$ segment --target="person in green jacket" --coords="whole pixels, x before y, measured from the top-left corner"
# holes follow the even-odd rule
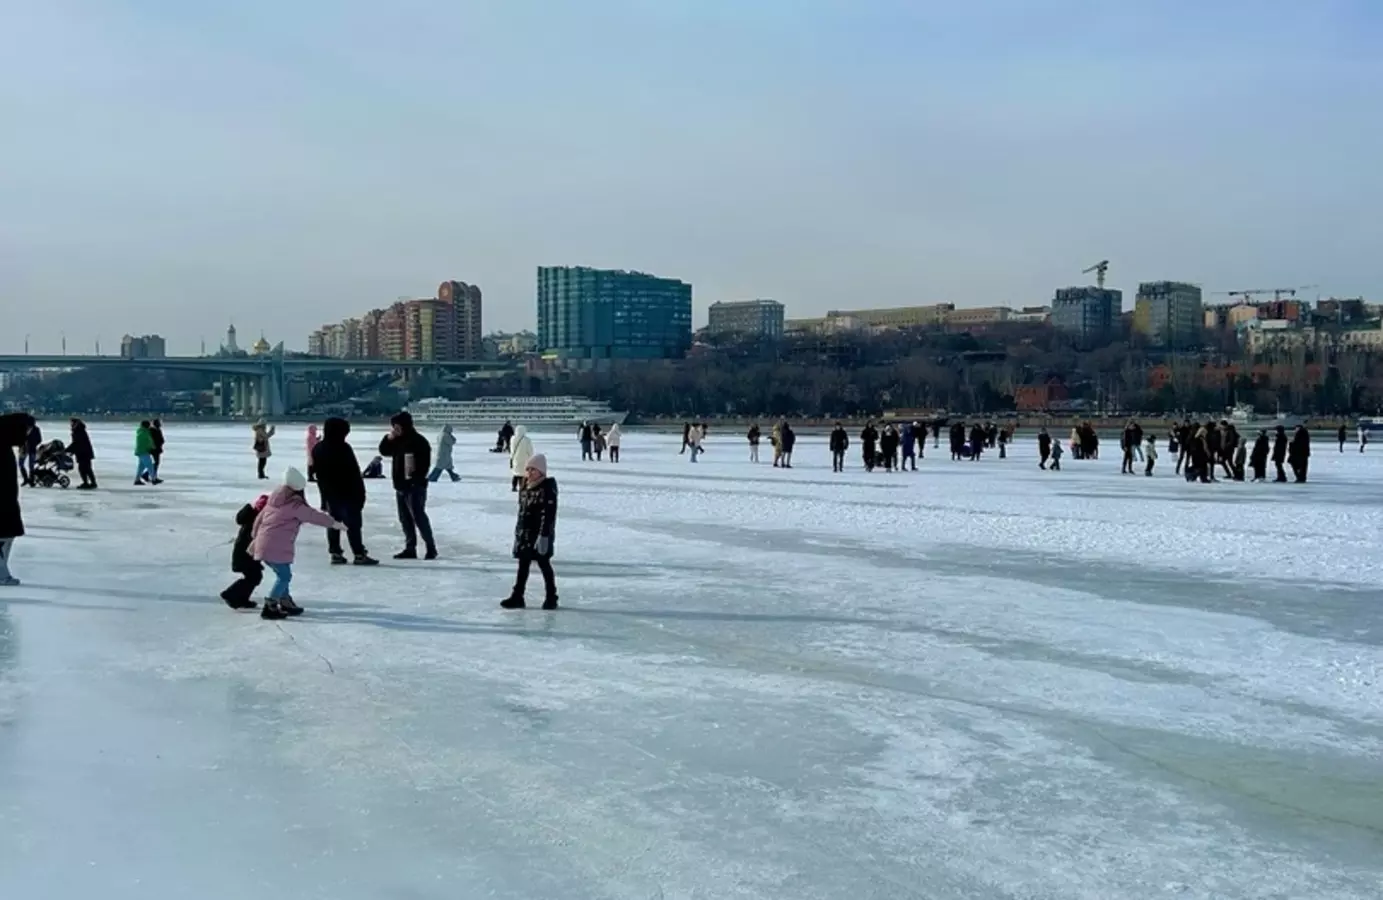
[[[135,440],[135,455],[137,459],[137,469],[134,484],[139,485],[148,483],[157,485],[161,483],[161,479],[157,478],[156,471],[153,460],[153,454],[155,447],[155,441],[150,422],[146,420],[141,422],[136,431]]]

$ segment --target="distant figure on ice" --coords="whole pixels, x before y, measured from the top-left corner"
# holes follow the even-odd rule
[[[931,424],[931,429],[934,442],[934,449],[939,449],[939,437],[941,426],[940,420],[934,420]],[[925,440],[925,434],[922,439]]]
[[[1233,424],[1226,421],[1222,421],[1221,435],[1222,455],[1226,472],[1231,479],[1235,479],[1234,468],[1241,442],[1241,438]]]
[[[528,461],[524,472],[525,483],[520,495],[512,554],[518,562],[516,578],[511,594],[500,605],[506,609],[520,609],[526,606],[525,593],[531,565],[536,562],[543,577],[545,590],[544,610],[558,609],[558,597],[551,559],[554,551],[555,525],[558,508],[558,492],[555,480],[547,476],[547,461],[543,454],[535,454]],[[695,445],[690,444],[695,459]]]
[[[892,473],[896,466],[900,436],[896,426],[891,423],[886,425],[880,438],[879,447],[879,455],[885,470]]]
[[[261,418],[255,424],[252,429],[253,437],[253,449],[257,459],[257,477],[261,480],[268,480],[266,472],[267,463],[272,454],[269,440],[276,434],[276,429]]]
[[[1357,429],[1358,437],[1359,452],[1364,454],[1368,439],[1368,433],[1364,425],[1360,424]]]
[[[1158,455],[1156,448],[1156,439],[1154,435],[1147,436],[1143,453],[1145,460],[1145,476],[1152,476]]]
[[[611,463],[618,463],[620,460],[620,446],[622,438],[621,426],[617,423],[613,423],[607,433],[606,438]]]
[[[682,445],[678,455],[680,455],[685,453],[689,446],[689,438],[692,424],[688,422],[684,424],[682,435]]]
[[[153,440],[153,448],[152,455],[154,480],[156,484],[161,480],[159,475],[165,442],[161,421],[155,418],[151,424],[150,429]]]
[[[253,503],[244,505],[235,517],[238,532],[231,552],[231,571],[241,576],[221,593],[221,598],[231,608],[237,610],[254,609],[258,606],[250,597],[262,581],[264,566],[250,553],[254,525],[259,514],[263,510],[269,499],[268,495],[260,495]]]
[[[366,502],[366,491],[362,474],[352,446],[347,441],[351,426],[346,419],[333,417],[326,420],[322,439],[313,450],[313,461],[317,471],[317,484],[322,507],[332,518],[343,524],[356,566],[377,566],[377,561],[369,556],[362,539],[363,509]],[[326,538],[332,564],[346,564],[346,559],[341,548],[340,531],[330,530]]]
[[[307,463],[307,477],[309,482],[316,481],[315,468],[313,461],[313,453],[320,440],[317,425],[313,424],[308,426],[305,440],[305,444]]]
[[[774,425],[771,431],[770,439],[773,450],[773,456],[772,463],[773,467],[780,467],[782,459],[781,422]]]
[[[83,490],[97,489],[97,481],[94,473],[93,464],[95,453],[85,424],[80,418],[72,418],[70,422],[71,438],[67,448],[76,461],[81,483],[76,489]]]
[[[521,425],[515,431],[510,454],[511,492],[518,492],[523,482],[525,470],[529,460],[534,454],[533,444],[528,436],[526,427]]]
[[[1049,471],[1059,471],[1061,457],[1063,452],[1061,443],[1058,441],[1052,443],[1051,454],[1051,465]]]
[[[1289,463],[1292,469],[1296,483],[1305,483],[1307,479],[1310,453],[1310,436],[1304,425],[1298,425],[1292,437],[1288,453]]]
[[[1038,437],[1039,453],[1039,468],[1045,470],[1051,454],[1053,442],[1050,434],[1047,430],[1045,426],[1040,428]]]
[[[20,473],[15,454],[17,450],[25,453],[29,434],[38,429],[33,417],[25,413],[0,414],[0,586],[18,586],[20,582],[9,569],[9,562],[15,541],[25,534],[20,505]]]
[[[603,455],[606,448],[607,442],[606,438],[599,424],[593,422],[592,427],[593,444],[596,461],[603,461]]]
[[[782,468],[792,468],[791,461],[796,438],[795,433],[788,422],[781,422],[780,439],[782,446]]]
[[[428,476],[428,481],[435,484],[444,472],[449,475],[450,479],[453,483],[460,481],[460,476],[454,471],[453,460],[453,449],[456,442],[452,425],[444,425],[437,441],[438,448],[432,469]]]
[[[1121,474],[1133,474],[1134,451],[1133,444],[1134,437],[1133,424],[1130,420],[1125,426],[1121,434],[1120,445],[1122,452]]]
[[[1339,426],[1337,434],[1339,449],[1338,453],[1343,453],[1344,448],[1347,440],[1347,428],[1346,424],[1342,422]]]
[[[384,477],[383,470],[383,458],[379,456],[374,456],[364,469],[362,475],[364,479],[381,479]]]
[[[876,463],[876,450],[879,437],[878,432],[872,420],[868,420],[860,435],[863,461],[866,471],[872,472]]]
[[[341,530],[345,527],[326,513],[311,507],[304,495],[307,484],[306,476],[291,466],[285,473],[283,485],[274,491],[252,524],[252,553],[255,559],[267,566],[276,576],[261,613],[262,618],[271,620],[300,615],[303,611],[289,593],[297,539],[303,523]]]
[[[1270,449],[1270,443],[1266,429],[1260,429],[1260,431],[1249,459],[1249,464],[1252,470],[1254,482],[1262,482],[1266,480],[1266,472]]]
[[[902,460],[901,469],[907,470],[910,463],[912,471],[916,471],[917,443],[917,435],[920,427],[915,422],[904,426],[901,436],[902,445]]]
[[[998,429],[997,440],[997,444],[999,451],[999,459],[1006,459],[1006,448],[1012,436],[1012,430],[1007,427]]]
[[[578,427],[577,436],[581,449],[581,461],[588,461],[594,459],[593,450],[593,436],[591,422],[584,422]]]
[[[759,463],[759,446],[761,438],[761,432],[757,423],[752,423],[747,433],[747,438],[750,448],[750,461],[754,463]]]
[[[503,452],[510,452],[512,439],[515,433],[515,428],[508,419],[502,425],[499,432],[499,436],[502,441],[502,448]]]
[[[1078,460],[1082,458],[1081,435],[1079,428],[1077,426],[1073,426],[1070,433],[1068,447],[1074,459]]]
[[[151,484],[158,485],[162,481],[157,478],[153,460],[154,440],[150,422],[142,420],[136,430],[134,454],[137,460],[137,467],[134,485]]]
[[[41,428],[35,423],[24,438],[23,442],[18,445],[21,453],[19,464],[19,471],[22,482],[25,486],[32,486],[34,469],[37,463],[38,448],[43,443]]]
[[[843,472],[845,456],[849,446],[849,440],[848,433],[840,421],[836,421],[829,438],[829,448],[832,454],[833,472]]]
[[[1248,451],[1246,442],[1242,440],[1237,440],[1236,447],[1232,466],[1233,476],[1233,480],[1241,482],[1245,480],[1245,467]]]
[[[1276,425],[1272,459],[1276,472],[1275,483],[1285,483],[1287,479],[1283,466],[1286,460],[1288,451],[1288,440],[1284,426]]]
[[[964,423],[957,422],[950,425],[950,439],[951,457],[954,462],[963,459],[962,452],[964,448],[966,431]]]
[[[405,539],[405,547],[393,557],[398,560],[417,560],[417,541],[420,533],[426,549],[424,559],[435,560],[438,555],[426,508],[428,484],[427,475],[430,470],[431,445],[415,428],[411,414],[405,411],[395,414],[391,419],[391,432],[382,439],[378,449],[380,455],[391,458],[392,479],[396,497],[397,514]]]
[[[701,426],[693,423],[687,436],[688,447],[690,448],[690,462],[696,463],[702,450],[703,432]]]
[[[986,434],[984,429],[981,425],[977,424],[971,428],[970,435],[970,446],[972,454],[970,458],[974,461],[979,461],[983,452],[986,441]]]

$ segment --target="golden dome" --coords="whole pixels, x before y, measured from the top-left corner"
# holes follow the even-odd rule
[[[252,353],[256,355],[264,355],[271,352],[272,348],[268,341],[262,336],[252,345]]]

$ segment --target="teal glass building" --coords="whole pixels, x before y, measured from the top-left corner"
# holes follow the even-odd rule
[[[578,267],[539,267],[537,271],[537,335],[539,351],[549,359],[590,360],[674,359],[683,357],[691,345],[692,330],[692,289],[689,283],[639,272]]]

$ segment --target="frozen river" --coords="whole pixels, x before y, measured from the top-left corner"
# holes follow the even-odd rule
[[[1383,888],[1383,447],[1365,456],[1317,443],[1310,485],[1185,484],[1165,458],[1158,478],[1120,476],[1117,457],[1040,473],[1028,440],[1007,460],[952,463],[930,449],[917,475],[852,472],[833,477],[822,437],[801,438],[793,471],[749,465],[743,439],[713,434],[702,462],[690,466],[675,437],[627,435],[622,465],[583,464],[571,435],[536,436],[561,487],[556,564],[564,610],[501,612],[510,583],[514,499],[489,435],[463,435],[456,456],[463,483],[435,485],[429,504],[443,557],[438,563],[388,561],[400,543],[386,482],[371,482],[365,541],[384,566],[330,568],[321,531],[304,530],[293,589],[308,615],[279,625],[229,611],[216,596],[227,583],[233,512],[259,493],[245,427],[170,426],[163,487],[134,488],[131,429],[93,425],[102,491],[26,491],[27,536],[12,560],[23,586],[0,592],[0,897],[182,900],[549,898],[861,900],[1379,898]],[[301,434],[283,429],[271,471],[302,463]],[[353,441],[367,459],[380,432],[362,430]]]

